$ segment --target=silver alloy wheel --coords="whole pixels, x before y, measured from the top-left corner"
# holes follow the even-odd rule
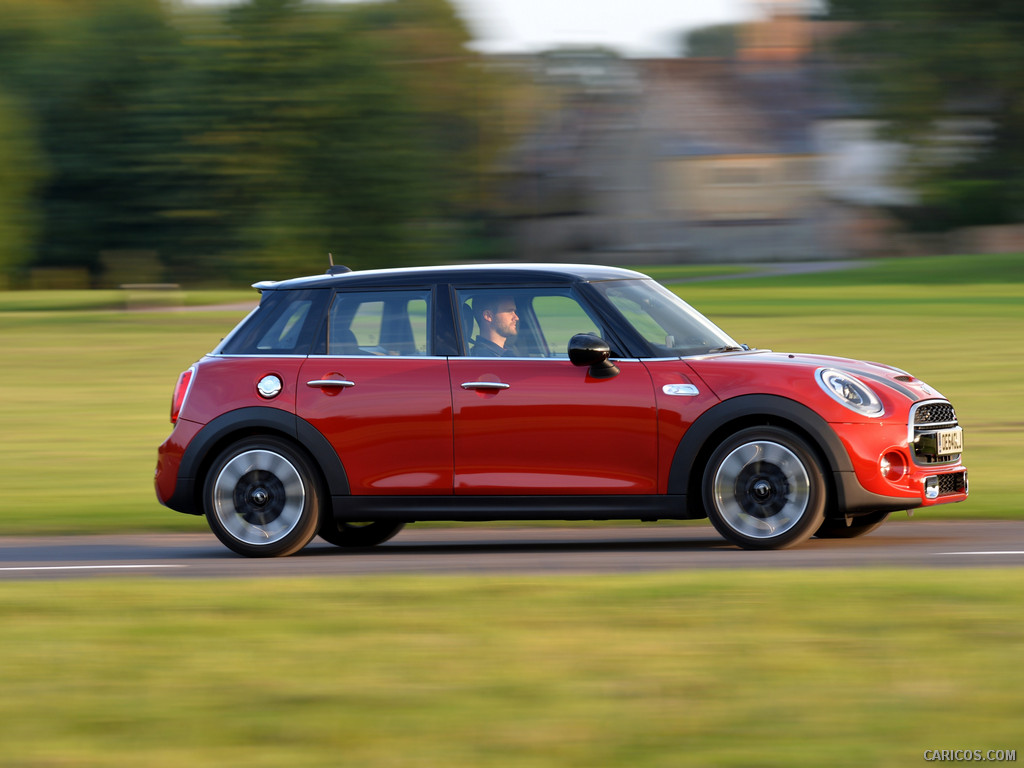
[[[292,532],[301,521],[306,503],[306,492],[302,474],[287,458],[276,452],[263,449],[253,449],[241,453],[227,461],[214,480],[212,494],[213,512],[225,532],[240,542],[258,546],[278,542]]]
[[[733,450],[719,463],[712,481],[711,491],[716,509],[723,522],[738,534],[754,539],[772,539],[786,533],[802,520],[811,498],[811,483],[804,463],[789,447],[763,438],[742,444]]]

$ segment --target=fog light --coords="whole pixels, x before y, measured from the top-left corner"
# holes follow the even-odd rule
[[[879,465],[882,476],[886,479],[892,482],[898,481],[906,474],[907,468],[907,464],[902,454],[894,451],[885,453],[880,459]]]
[[[939,480],[937,476],[926,477],[924,484],[925,492],[925,498],[930,500],[938,498],[939,494]]]

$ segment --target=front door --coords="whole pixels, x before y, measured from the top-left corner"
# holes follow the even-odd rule
[[[647,369],[637,360],[618,360],[619,374],[611,378],[594,378],[567,359],[568,339],[577,332],[602,333],[602,327],[569,288],[533,288],[512,292],[492,290],[460,291],[458,299],[466,317],[475,317],[466,356],[449,359],[454,423],[455,494],[652,494],[657,492],[657,426],[653,386]]]

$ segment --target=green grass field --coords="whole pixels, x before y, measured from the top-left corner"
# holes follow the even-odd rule
[[[1024,574],[1019,570],[950,570],[719,572],[604,576],[261,579],[244,581],[118,580],[0,584],[0,691],[0,764],[25,767],[168,768],[291,766],[399,768],[665,768],[725,766],[771,768],[901,768],[922,763],[925,749],[1023,750],[1024,668],[1019,662],[1024,634]]]
[[[729,571],[583,576],[273,578],[268,562],[268,579],[230,580],[100,578],[77,581],[0,582],[0,764],[29,768],[356,766],[360,768],[676,768],[681,767],[894,768],[925,763],[925,750],[1023,750],[1024,569]],[[0,294],[0,327],[5,363],[0,395],[0,533],[207,530],[203,521],[159,508],[150,489],[156,447],[168,433],[169,397],[177,373],[214,346],[242,315],[242,311],[124,312],[97,295]],[[880,261],[846,273],[675,284],[676,290],[742,341],[761,347],[867,357],[906,367],[954,399],[967,433],[972,499],[919,516],[1020,516],[1012,437],[1023,424],[1018,334],[1024,327],[1024,258],[1013,257]],[[657,269],[662,280],[700,276],[704,270]],[[197,307],[213,302],[199,293],[185,298]]]
[[[156,449],[170,431],[168,420],[170,393],[179,372],[212,348],[244,314],[244,309],[128,312],[116,308],[116,292],[0,293],[0,338],[3,346],[4,374],[0,390],[0,487],[3,491],[0,533],[69,533],[154,530],[206,530],[203,521],[166,510],[156,503],[151,486]],[[1024,256],[979,256],[877,261],[840,273],[673,283],[673,288],[742,342],[776,350],[825,353],[880,361],[902,367],[933,385],[954,402],[966,432],[966,462],[970,471],[972,496],[966,503],[928,510],[927,517],[1012,517],[1021,515],[1013,438],[1024,424],[1024,366],[1019,357],[1024,318]],[[255,298],[255,292],[187,293],[185,303],[198,305]],[[651,269],[665,281],[708,276],[706,267]]]

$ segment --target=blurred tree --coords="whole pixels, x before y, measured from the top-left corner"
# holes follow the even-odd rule
[[[252,263],[285,274],[294,272],[297,257],[309,265],[325,264],[328,250],[350,266],[399,264],[428,257],[437,222],[464,214],[474,179],[474,153],[481,116],[474,108],[475,58],[463,48],[469,36],[444,0],[408,0],[351,6],[309,5],[293,0],[260,0],[229,10],[222,56],[212,92],[223,96],[221,129],[205,136],[207,146],[217,146]]]
[[[174,281],[274,278],[321,268],[329,251],[354,266],[383,265],[433,258],[458,242],[461,223],[471,218],[486,156],[482,126],[487,88],[477,57],[465,49],[469,36],[447,0],[394,0],[374,3],[329,4],[296,0],[261,0],[210,9],[188,9],[154,0],[0,0],[0,82],[23,106],[24,122],[34,126],[51,175],[37,200],[42,224],[34,263],[49,266],[85,266],[102,278],[105,253],[109,265],[138,254],[140,262],[157,258]]]
[[[180,38],[166,20],[160,0],[76,0],[75,4],[49,0],[30,0],[17,15],[5,15],[4,35],[0,39],[0,57],[7,82],[19,92],[37,127],[50,172],[39,201],[42,230],[35,263],[47,266],[82,266],[100,277],[102,252],[165,252],[173,250],[178,240],[178,225],[164,214],[174,206],[174,193],[188,184],[190,170],[178,162],[187,133],[175,114],[183,107],[175,80],[181,55]],[[5,0],[8,12],[17,3]]]
[[[829,0],[830,19],[857,22],[853,32],[841,38],[840,48],[878,117],[889,120],[890,134],[918,149],[914,180],[923,204],[905,214],[918,228],[933,229],[1024,220],[1024,45],[1024,3],[995,0]],[[943,136],[937,125],[944,117],[984,117],[990,124],[988,140],[970,147],[970,152],[950,153],[948,129],[945,146],[935,144]]]
[[[739,25],[733,24],[722,24],[698,28],[682,33],[679,39],[681,56],[693,58],[707,57],[714,58],[733,58],[736,54],[738,46],[738,33]]]
[[[9,283],[32,258],[35,252],[37,232],[36,210],[33,201],[36,190],[44,175],[44,163],[24,110],[18,109],[13,98],[0,91],[0,289]]]

